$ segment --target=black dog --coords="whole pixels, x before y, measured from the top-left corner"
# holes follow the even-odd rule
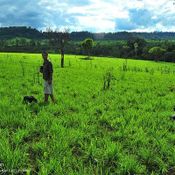
[[[175,121],[175,115],[173,115],[172,114],[171,119]]]
[[[24,96],[23,101],[23,102],[27,104],[30,103],[38,103],[37,99],[33,96]]]

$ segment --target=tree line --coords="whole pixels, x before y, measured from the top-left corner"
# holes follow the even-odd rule
[[[87,38],[91,38],[94,40],[128,40],[128,39],[137,37],[140,38],[154,40],[175,40],[175,33],[173,32],[130,32],[122,31],[124,32],[102,33],[93,33],[86,31],[82,31],[78,32],[70,32],[69,35],[71,40],[74,41],[79,41],[83,40]],[[19,27],[0,27],[0,39],[3,40],[10,39],[18,37],[21,37],[31,39],[46,39],[48,31],[40,31],[34,28],[23,26]]]
[[[44,33],[35,29],[24,27],[9,27],[7,28],[0,28],[0,35],[5,29],[5,32],[0,37],[0,51],[7,52],[34,52],[39,53],[43,50],[47,50],[53,53],[61,53],[61,67],[64,67],[64,54],[87,55],[86,59],[90,59],[90,55],[99,56],[103,56],[121,58],[131,58],[149,60],[162,61],[175,62],[175,40],[153,39],[146,39],[140,36],[140,34],[146,35],[145,33],[141,33],[138,35],[133,35],[133,33],[121,32],[120,39],[113,38],[112,35],[117,35],[109,33],[105,35],[101,33],[95,35],[89,32],[74,32],[70,33],[69,30],[60,31],[58,30],[52,30],[48,28]],[[23,31],[28,30],[27,36],[31,35],[33,37],[24,37],[25,35]],[[12,38],[7,37],[8,36],[12,35],[11,31],[15,30],[14,37]],[[9,39],[2,39],[4,35],[5,36]],[[18,32],[23,32],[19,35]],[[104,38],[108,35],[108,36],[105,40]],[[149,32],[147,35],[151,35]],[[157,33],[158,36],[161,33]]]

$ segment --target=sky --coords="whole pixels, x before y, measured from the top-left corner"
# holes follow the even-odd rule
[[[175,31],[175,0],[0,0],[0,27],[15,26],[30,26],[39,30],[44,30],[49,27],[55,29],[63,30],[65,28],[71,31],[79,31],[102,32],[107,32],[130,31],[144,32],[163,31]]]

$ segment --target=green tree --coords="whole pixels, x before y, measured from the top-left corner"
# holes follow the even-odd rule
[[[85,39],[82,43],[82,46],[85,52],[87,53],[89,59],[90,57],[90,53],[93,47],[93,40],[94,39],[89,38]]]
[[[142,55],[143,51],[144,48],[147,44],[145,40],[141,38],[131,38],[131,39],[127,41],[127,45],[130,49],[131,51],[129,52],[133,54],[130,56],[136,56],[136,57],[140,55]]]
[[[159,60],[166,51],[166,50],[160,47],[154,47],[152,48],[148,51],[150,55],[154,58],[155,61],[159,61]]]
[[[0,40],[0,46],[2,49],[5,45],[5,41],[4,40]]]

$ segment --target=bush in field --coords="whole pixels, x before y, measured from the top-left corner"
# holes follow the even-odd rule
[[[155,47],[151,48],[148,52],[150,55],[152,57],[156,60],[154,61],[159,61],[159,60],[166,51],[166,50],[160,47]]]
[[[85,52],[87,53],[89,59],[90,57],[90,53],[92,49],[93,45],[93,40],[90,38],[85,39],[82,43],[82,46]]]
[[[104,76],[103,89],[103,90],[107,90],[111,88],[111,85],[112,81],[116,79],[113,73],[113,69],[108,69],[105,74]]]

